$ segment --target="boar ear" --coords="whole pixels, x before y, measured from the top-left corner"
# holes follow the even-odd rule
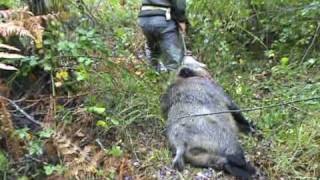
[[[181,65],[190,66],[205,68],[207,68],[206,64],[204,64],[198,61],[192,56],[185,56],[182,61]]]
[[[195,72],[191,69],[189,68],[185,67],[181,69],[180,70],[178,76],[182,78],[187,78],[197,76]]]

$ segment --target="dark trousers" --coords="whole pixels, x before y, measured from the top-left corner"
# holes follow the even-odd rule
[[[139,17],[139,24],[142,29],[147,41],[147,46],[150,51],[150,55],[146,57],[151,61],[151,63],[154,67],[158,69],[160,65],[160,58],[162,54],[162,62],[166,68],[170,71],[171,70],[177,69],[181,62],[183,57],[184,52],[181,37],[176,23],[172,20],[166,20],[164,16],[150,16],[148,17]]]

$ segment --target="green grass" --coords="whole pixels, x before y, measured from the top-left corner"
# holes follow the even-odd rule
[[[255,164],[262,173],[272,179],[285,178],[315,178],[320,176],[320,126],[319,111],[320,105],[319,100],[302,102],[283,107],[279,107],[244,113],[247,117],[257,125],[262,138],[241,136],[245,149],[251,162]],[[119,133],[120,139],[124,140],[127,151],[138,157],[142,167],[137,172],[151,177],[156,175],[160,169],[171,166],[172,155],[168,149],[167,141],[164,135],[164,121],[160,115],[159,97],[164,91],[167,84],[168,75],[157,75],[147,69],[144,77],[138,78],[134,75],[125,73],[114,83],[104,87],[106,94],[112,94],[110,104],[106,103],[112,116],[124,122],[125,126],[119,126],[120,132],[124,129],[126,133]],[[295,65],[284,67],[267,65],[256,62],[251,62],[240,68],[236,66],[231,70],[221,73],[218,65],[210,70],[217,80],[237,103],[242,108],[261,106],[320,95],[320,87],[318,67],[308,68]],[[202,169],[187,167],[187,171],[179,175],[187,179],[197,174]],[[261,77],[263,71],[271,73]],[[101,82],[94,82],[94,84],[104,84]],[[142,71],[147,67],[141,67]],[[126,135],[130,134],[130,138]]]
[[[245,113],[257,126],[260,130],[263,136],[263,140],[258,140],[254,138],[248,138],[245,143],[247,152],[255,156],[251,157],[257,162],[263,166],[259,167],[270,177],[275,178],[283,177],[302,178],[315,178],[320,176],[320,120],[319,116],[320,100],[315,100],[311,101],[295,103],[288,106],[282,107],[282,106],[274,108]],[[227,80],[228,78],[233,79],[234,76],[220,77],[220,82],[242,108],[257,106],[261,106],[299,99],[312,97],[320,95],[320,84],[319,80],[320,74],[316,67],[312,68],[308,68],[294,65],[287,67],[276,66],[273,69],[252,63],[247,66],[257,66],[264,71],[270,71],[272,75],[258,80],[249,77],[255,76],[255,72],[245,71],[236,71],[232,73],[236,73],[242,77],[235,80]],[[227,82],[235,82],[233,85]],[[258,156],[255,152],[261,152]],[[255,98],[259,95],[259,99]]]

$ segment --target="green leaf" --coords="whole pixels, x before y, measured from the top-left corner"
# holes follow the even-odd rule
[[[8,160],[4,153],[1,151],[0,152],[0,172],[6,171],[8,166],[9,161]]]
[[[111,122],[115,125],[118,126],[120,123],[118,120],[112,119],[111,118]]]
[[[121,146],[113,146],[110,151],[109,149],[107,152],[107,154],[111,155],[115,157],[119,157],[122,156],[123,152],[120,147]]]
[[[24,139],[28,139],[26,138],[30,135],[28,133],[29,129],[27,128],[22,128],[24,129],[19,129],[15,130],[15,132],[18,136],[20,140],[21,138],[23,140]]]
[[[88,106],[87,111],[90,112],[98,114],[104,114],[104,113],[106,110],[106,108],[102,107],[92,106],[94,107],[89,107]]]
[[[60,51],[66,50],[68,47],[68,42],[66,41],[60,41],[57,45],[57,50]]]
[[[29,144],[28,151],[29,149],[29,154],[32,155],[41,155],[43,154],[42,143],[41,141],[30,141]]]
[[[98,120],[100,121],[97,121],[96,125],[99,127],[103,127],[104,128],[108,126],[107,122],[103,120]]]
[[[287,57],[282,57],[280,61],[281,63],[281,65],[286,66],[289,64],[289,58]]]
[[[87,66],[88,66],[94,62],[89,58],[87,58],[87,60],[83,63]]]
[[[52,175],[54,171],[55,173],[55,170],[58,174],[62,174],[64,170],[64,167],[60,165],[46,165],[45,167],[44,165],[45,174],[48,175]]]
[[[39,136],[42,138],[50,138],[54,132],[54,130],[50,128],[43,130],[39,132]]]
[[[18,180],[28,180],[30,179],[26,176],[22,176],[18,178],[16,179]]]
[[[49,166],[44,166],[45,173],[46,175],[50,175],[53,174],[54,170],[55,172],[55,167],[51,165],[47,165]]]
[[[86,74],[82,72],[76,72],[77,78],[76,77],[77,81],[82,81],[86,79]]]
[[[47,71],[51,71],[52,69],[52,65],[47,63],[44,63],[43,66],[44,66],[44,70]]]
[[[85,62],[87,58],[85,57],[79,57],[78,60],[79,63],[81,63]]]

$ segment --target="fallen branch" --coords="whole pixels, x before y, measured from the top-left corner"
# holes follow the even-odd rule
[[[104,146],[101,142],[99,138],[98,138],[95,140],[98,145],[99,145],[102,150],[106,151],[106,150]]]
[[[302,58],[301,63],[303,63],[309,52],[312,48],[313,47],[320,32],[320,22],[318,22],[318,26],[317,27],[314,35],[312,41],[307,49],[304,54]]]
[[[57,100],[60,99],[72,99],[80,97],[89,95],[90,94],[97,94],[102,93],[102,90],[99,90],[91,92],[86,92],[74,95],[62,96],[60,96],[52,97]],[[50,100],[50,96],[42,96],[37,99],[29,99],[23,98],[20,100],[16,100],[15,102],[25,101],[26,102],[33,102],[46,101]]]
[[[5,100],[11,104],[11,105],[15,107],[15,109],[22,113],[29,121],[41,127],[43,127],[43,124],[40,122],[36,120],[30,115],[28,114],[13,101],[5,97],[1,96],[0,97],[1,98]]]

